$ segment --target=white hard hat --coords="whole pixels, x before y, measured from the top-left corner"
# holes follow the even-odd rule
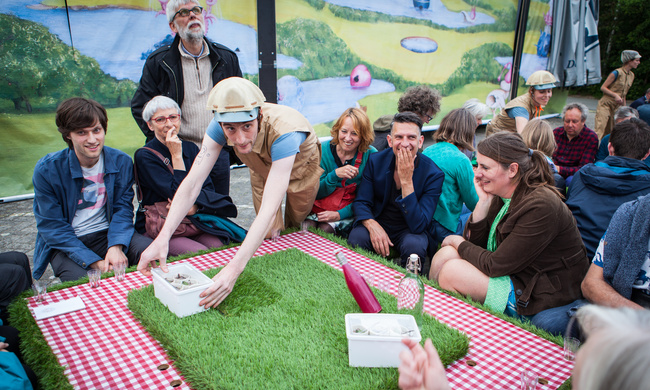
[[[246,79],[239,77],[231,77],[221,81],[213,87],[209,95],[207,105],[207,109],[215,111],[215,119],[219,122],[247,122],[253,120],[258,117],[259,108],[263,105],[265,98],[262,92],[257,85]]]
[[[547,89],[554,88],[557,81],[553,74],[547,71],[543,70],[539,70],[531,74],[527,80],[526,85],[532,86],[537,90],[542,90]]]

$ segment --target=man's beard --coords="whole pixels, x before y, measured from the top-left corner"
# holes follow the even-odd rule
[[[202,40],[205,34],[205,29],[204,24],[197,20],[193,22],[188,23],[185,28],[178,29],[178,33],[182,40],[192,42],[197,42]],[[195,24],[199,24],[201,28],[199,31],[193,31],[189,29]]]

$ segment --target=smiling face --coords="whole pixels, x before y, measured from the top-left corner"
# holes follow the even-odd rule
[[[361,142],[361,139],[357,131],[354,127],[352,119],[350,117],[346,117],[343,122],[338,132],[338,145],[344,153],[355,153],[358,147]]]
[[[68,136],[68,139],[72,142],[73,148],[81,166],[85,168],[92,168],[98,161],[104,146],[105,130],[97,119],[92,126],[71,131]]]
[[[392,148],[395,155],[397,155],[397,151],[401,149],[405,149],[409,151],[414,158],[418,150],[422,147],[424,139],[419,130],[418,124],[410,123],[403,123],[395,122],[393,126],[391,134],[387,136],[388,144]]]
[[[246,122],[225,123],[220,123],[226,137],[232,142],[235,149],[238,153],[245,154],[250,153],[255,142],[258,134],[259,123],[258,119]]]
[[[175,19],[170,23],[170,27],[173,32],[179,34],[182,40],[187,41],[202,39],[205,34],[204,17],[202,13],[198,14],[198,15],[191,11],[188,16],[184,17],[180,15],[176,15]],[[179,7],[177,11],[181,9],[186,9],[190,10],[198,5],[190,2]]]
[[[506,198],[510,198],[518,183],[513,180],[517,173],[518,169],[518,165],[513,163],[506,169],[498,162],[477,152],[477,158],[478,166],[474,171],[475,179],[486,193]]]
[[[545,89],[541,90],[533,89],[532,96],[532,98],[536,105],[540,107],[545,107],[548,103],[550,99],[552,96],[552,88],[548,88],[550,89]]]
[[[635,69],[639,66],[640,62],[640,59],[639,58],[629,61],[631,69]]]
[[[147,123],[149,128],[154,132],[155,136],[161,143],[165,143],[167,133],[172,129],[174,134],[178,134],[180,127],[180,116],[175,108],[157,110],[152,116],[151,120]],[[163,120],[165,121],[161,123],[157,122]],[[176,116],[176,118],[172,117]]]

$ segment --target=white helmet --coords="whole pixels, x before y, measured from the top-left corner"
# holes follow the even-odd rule
[[[539,70],[531,74],[527,80],[526,85],[532,86],[537,90],[542,90],[547,89],[554,88],[557,81],[553,74],[547,71],[543,70]]]
[[[215,119],[219,122],[247,122],[258,118],[259,107],[263,105],[265,98],[262,92],[257,85],[246,79],[239,77],[231,77],[221,81],[213,87],[209,95],[207,105],[207,109],[215,111]]]

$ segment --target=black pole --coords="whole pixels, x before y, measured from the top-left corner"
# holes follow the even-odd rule
[[[275,0],[257,0],[257,6],[258,45],[259,61],[259,86],[266,98],[266,102],[277,103],[276,40]]]
[[[518,7],[516,28],[515,29],[513,56],[511,79],[510,100],[514,99],[517,96],[520,66],[526,32],[530,0],[519,0]]]

